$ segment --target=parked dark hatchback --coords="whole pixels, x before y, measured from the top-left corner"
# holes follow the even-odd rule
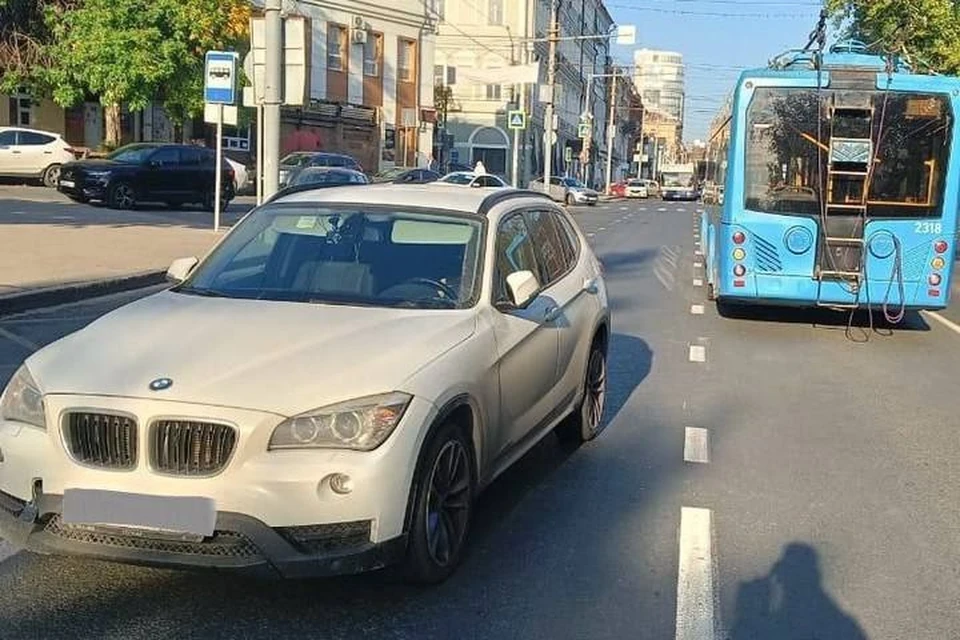
[[[132,209],[140,202],[161,202],[173,207],[189,203],[199,203],[211,211],[214,207],[216,155],[213,150],[192,145],[141,143],[122,147],[103,160],[87,160],[63,164],[57,189],[77,202],[99,200],[116,209]],[[225,160],[222,171],[222,207],[234,198],[234,171]]]
[[[307,167],[332,167],[348,169],[363,173],[363,168],[357,160],[349,155],[325,152],[298,151],[290,154],[281,159],[279,168],[280,172],[279,181],[281,187],[294,183],[297,173]]]

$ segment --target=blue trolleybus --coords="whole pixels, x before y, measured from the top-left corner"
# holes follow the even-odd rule
[[[956,235],[960,181],[960,79],[916,73],[899,60],[874,53],[861,43],[847,42],[825,50],[821,36],[819,49],[790,52],[773,61],[768,68],[743,72],[735,88],[729,118],[724,202],[721,208],[705,211],[700,221],[702,250],[709,296],[722,308],[743,305],[883,309],[889,320],[898,322],[905,310],[942,309],[948,305]]]

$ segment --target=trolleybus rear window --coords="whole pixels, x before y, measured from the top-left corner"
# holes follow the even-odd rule
[[[806,89],[758,88],[749,106],[746,121],[745,207],[750,210],[780,214],[819,215],[827,203],[862,204],[864,185],[868,185],[867,215],[871,217],[940,217],[952,126],[948,100],[944,95],[889,92],[818,91]],[[874,161],[871,174],[863,175],[871,155]]]

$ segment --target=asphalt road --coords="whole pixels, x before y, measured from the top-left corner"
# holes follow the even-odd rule
[[[720,318],[696,282],[694,220],[696,205],[611,202],[576,213],[605,265],[614,308],[607,428],[596,441],[568,455],[549,437],[482,496],[469,554],[457,575],[433,590],[408,588],[388,573],[330,580],[280,583],[16,554],[0,563],[0,638],[456,638],[550,638],[790,640],[941,639],[960,637],[960,513],[960,440],[955,435],[955,364],[960,355],[960,334],[931,316],[909,316],[904,328],[869,330],[861,318],[850,332],[844,315],[780,312],[735,319]],[[5,380],[28,351],[80,326],[139,293],[0,320],[0,380]],[[941,316],[960,320],[952,309]]]

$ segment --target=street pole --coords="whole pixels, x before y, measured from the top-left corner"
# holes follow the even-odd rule
[[[255,176],[256,182],[256,201],[257,207],[263,203],[263,183],[264,155],[263,150],[264,130],[264,107],[262,102],[259,102],[256,107],[257,115],[257,138],[256,145],[257,149],[256,170]]]
[[[283,40],[283,30],[281,14],[281,0],[265,0],[264,6],[265,16],[265,80],[264,84],[263,153],[263,195],[264,199],[271,197],[279,189],[280,122]]]
[[[551,186],[553,135],[553,125],[555,109],[554,102],[555,97],[557,44],[559,39],[558,4],[560,0],[551,0],[551,8],[549,32],[549,40],[547,69],[548,101],[545,106],[544,125],[544,165],[543,180],[544,188],[549,194]]]
[[[222,180],[222,167],[223,159],[222,155],[223,139],[223,130],[224,108],[224,104],[217,104],[217,111],[216,127],[215,176],[214,218],[214,231],[218,233],[220,224]]]
[[[614,123],[618,76],[616,70],[612,77],[611,93],[608,122],[608,142],[606,168],[606,195],[611,195],[612,162],[613,154],[613,146],[616,128]]]
[[[591,177],[589,174],[590,162],[590,152],[592,144],[593,130],[593,121],[591,109],[592,83],[595,74],[591,73],[587,77],[587,81],[584,112],[585,117],[590,126],[588,136],[583,140],[582,169],[582,179],[584,184],[588,185]]]
[[[520,129],[513,129],[513,136],[512,161],[512,186],[519,189],[519,157],[520,135]],[[515,93],[516,101],[516,108],[524,112],[524,116],[526,121],[526,113],[524,96],[525,83],[519,82]],[[515,51],[511,32],[511,63],[516,65]]]

